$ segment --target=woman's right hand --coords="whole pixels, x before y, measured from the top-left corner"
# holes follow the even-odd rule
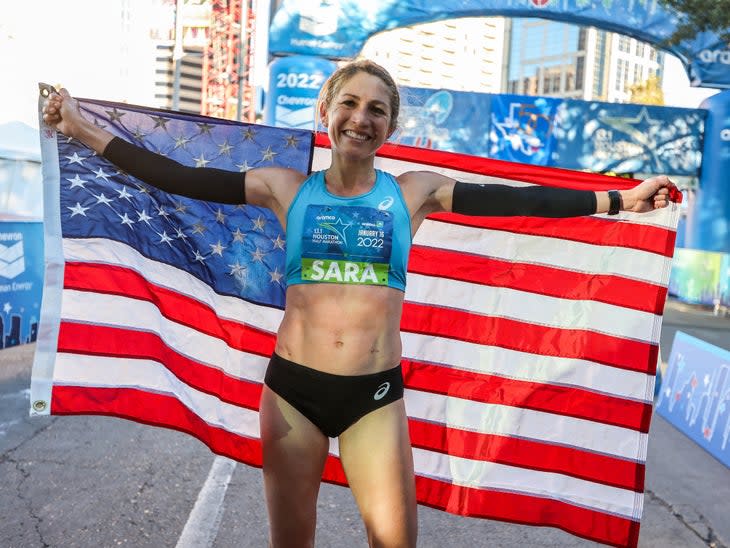
[[[82,116],[80,112],[77,100],[73,98],[65,88],[61,88],[60,91],[52,93],[46,98],[42,110],[43,122],[69,137],[77,137],[81,127],[86,121]]]

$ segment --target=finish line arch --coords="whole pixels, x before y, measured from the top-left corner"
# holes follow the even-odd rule
[[[730,114],[730,44],[724,44],[715,33],[702,33],[671,48],[664,48],[662,44],[676,29],[678,22],[676,15],[662,8],[656,0],[460,0],[456,2],[444,0],[371,0],[365,5],[357,0],[284,0],[271,22],[269,36],[269,52],[275,56],[307,56],[325,61],[356,57],[369,37],[381,31],[428,22],[466,17],[504,16],[513,18],[534,17],[585,26],[592,26],[629,36],[669,51],[680,59],[693,85],[726,89],[700,105],[708,111],[704,140],[702,168],[698,192],[689,205],[686,245],[700,250],[730,252],[730,177]]]

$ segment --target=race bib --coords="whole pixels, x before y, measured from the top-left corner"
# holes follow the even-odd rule
[[[376,285],[387,285],[391,252],[393,228],[393,218],[390,212],[362,206],[330,206],[309,204],[305,212],[302,240],[302,280],[335,283]]]

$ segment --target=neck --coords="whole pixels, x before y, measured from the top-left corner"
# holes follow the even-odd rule
[[[358,194],[371,188],[375,180],[375,171],[372,158],[358,162],[349,162],[337,156],[333,156],[331,165],[326,172],[325,177],[326,183],[329,190],[337,194]]]

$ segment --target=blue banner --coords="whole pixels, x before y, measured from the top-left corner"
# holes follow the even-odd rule
[[[675,337],[666,371],[664,374],[656,406],[657,412],[708,452],[730,468],[730,351],[721,349],[678,330]]]
[[[0,349],[36,341],[37,335],[43,284],[44,260],[43,235],[43,224],[39,222],[0,222]]]
[[[399,131],[390,140],[398,143],[523,163],[597,172],[638,173],[661,173],[671,175],[698,176],[702,160],[702,139],[706,110],[595,102],[519,95],[498,95],[404,87],[401,91],[403,102]]]
[[[677,27],[677,17],[661,7],[657,0],[461,0],[457,4],[444,0],[372,0],[366,3],[355,0],[285,0],[270,23],[269,50],[274,55],[304,54],[332,58],[352,58],[358,54],[369,37],[378,32],[431,21],[476,16],[539,17],[585,26],[592,26],[630,36],[647,43],[658,44],[670,36]],[[730,46],[711,33],[703,33],[670,50],[683,62],[693,85],[720,88],[730,88]]]
[[[556,146],[549,165],[573,169],[603,172],[683,175],[694,176],[698,174],[702,163],[702,139],[706,114],[705,110],[572,100],[566,100],[560,105],[555,123]]]

